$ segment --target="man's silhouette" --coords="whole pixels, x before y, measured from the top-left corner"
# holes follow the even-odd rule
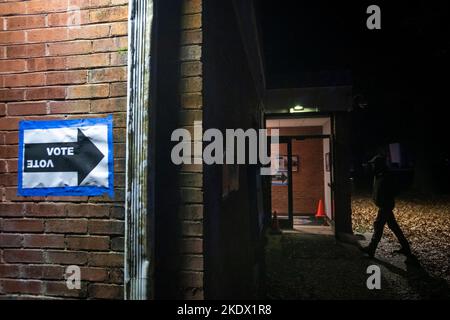
[[[370,244],[362,250],[372,258],[382,237],[384,227],[386,223],[395,235],[400,243],[402,248],[396,252],[407,255],[405,256],[411,256],[411,251],[410,246],[395,218],[393,211],[395,204],[395,187],[386,164],[385,157],[378,155],[369,161],[372,167],[374,173],[373,196],[373,200],[375,204],[379,209],[378,214],[374,223],[374,232]]]

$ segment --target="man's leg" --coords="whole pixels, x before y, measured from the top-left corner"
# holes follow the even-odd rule
[[[386,220],[389,228],[390,228],[397,238],[402,247],[402,248],[401,252],[406,254],[407,255],[411,254],[411,251],[410,246],[400,227],[397,222],[394,215],[392,210],[390,210],[390,211],[386,213]]]
[[[380,241],[382,237],[384,226],[386,222],[386,218],[383,210],[379,209],[376,219],[374,223],[374,233],[372,237],[371,241],[367,249],[369,255],[373,256]]]

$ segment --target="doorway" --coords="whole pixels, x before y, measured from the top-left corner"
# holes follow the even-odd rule
[[[332,136],[332,122],[330,117],[281,118],[273,119],[269,117],[266,121],[266,126],[271,134],[275,128],[279,130],[279,143],[271,145],[272,163],[271,198],[272,214],[276,213],[282,227],[291,229],[297,226],[314,226],[333,225],[334,216],[333,193]]]

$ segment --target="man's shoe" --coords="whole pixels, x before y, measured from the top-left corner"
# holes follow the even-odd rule
[[[360,250],[366,254],[371,258],[373,258],[375,253],[374,250],[369,247],[360,247]]]

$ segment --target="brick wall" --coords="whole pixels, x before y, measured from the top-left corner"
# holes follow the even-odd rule
[[[181,250],[180,269],[180,294],[177,298],[194,299],[203,299],[204,295],[203,284],[204,272],[203,249],[203,176],[202,165],[184,165],[180,171],[179,177],[180,197],[181,238],[180,245]],[[181,113],[179,125],[189,130],[194,138],[194,121],[203,121],[203,94],[202,35],[202,0],[182,0],[180,67],[180,93]],[[200,125],[198,130],[203,130]]]
[[[292,142],[292,154],[299,156],[299,167],[297,172],[293,172],[293,208],[294,214],[308,214],[315,213],[320,199],[324,200],[323,139],[306,139]],[[272,185],[272,211],[277,211],[277,213],[288,214],[288,185],[284,186]],[[304,128],[280,128],[280,135],[322,134],[321,127],[306,127]],[[285,144],[280,144],[280,155],[287,155],[287,148]]]
[[[127,10],[127,0],[50,0],[4,1],[0,2],[0,223],[0,296],[64,297],[85,298],[123,298],[123,224],[126,88]],[[104,117],[113,113],[114,121],[114,140],[115,198],[101,197],[42,197],[24,198],[16,196],[17,176],[17,164],[18,122],[22,119],[65,119],[91,117]],[[68,290],[65,285],[64,274],[66,265],[76,265],[81,266],[82,290]]]

